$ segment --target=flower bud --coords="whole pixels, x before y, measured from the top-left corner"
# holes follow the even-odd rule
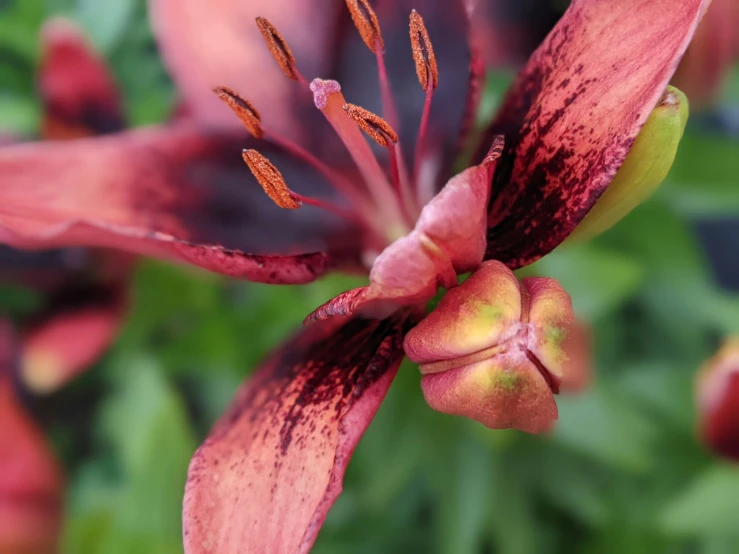
[[[570,240],[588,240],[609,229],[640,204],[651,197],[666,177],[674,161],[679,143],[683,135],[689,112],[687,97],[675,87],[669,86],[642,128],[624,162],[605,191],[570,236]]]
[[[728,341],[718,353],[704,364],[697,376],[696,398],[699,417],[699,431],[701,440],[713,451],[720,456],[739,461],[739,337]]]
[[[468,417],[495,429],[516,428],[533,434],[548,430],[557,418],[557,407],[553,396],[561,388],[571,390],[581,387],[585,377],[584,335],[576,325],[570,297],[554,279],[528,278],[519,282],[510,270],[501,262],[491,261],[483,264],[467,281],[447,293],[433,312],[406,335],[404,347],[409,358],[418,364],[423,377],[421,383],[425,398],[431,407],[441,412]]]
[[[33,421],[18,397],[12,378],[16,370],[17,348],[7,321],[0,320],[0,554],[53,554],[58,552],[58,541],[62,523],[63,485],[61,469],[42,432]]]

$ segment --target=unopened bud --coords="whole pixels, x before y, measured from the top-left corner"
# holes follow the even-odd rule
[[[662,98],[650,115],[636,139],[623,164],[603,194],[570,236],[570,240],[588,240],[596,236],[614,225],[641,203],[650,198],[664,180],[673,164],[687,121],[689,113],[688,101],[683,92],[669,85]]]
[[[739,337],[728,341],[720,351],[703,365],[697,377],[696,397],[699,416],[699,431],[701,439],[714,453],[739,462]]]
[[[491,261],[483,264],[467,281],[447,293],[433,312],[407,335],[404,345],[407,356],[420,366],[424,396],[431,407],[441,412],[468,417],[495,429],[515,428],[532,433],[549,430],[558,414],[554,396],[559,390],[577,388],[584,372],[582,368],[584,347],[579,340],[570,297],[554,279],[528,278],[520,282],[503,263]]]
[[[34,422],[18,398],[9,376],[5,373],[8,368],[3,362],[4,353],[0,352],[0,553],[15,554],[51,554],[59,551],[59,537],[62,525],[63,485],[61,470],[52,450],[46,442],[41,429]]]

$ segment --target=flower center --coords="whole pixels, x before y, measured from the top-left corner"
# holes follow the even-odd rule
[[[409,174],[398,135],[394,129],[399,120],[384,60],[384,43],[377,17],[367,0],[346,0],[347,6],[363,41],[376,56],[384,118],[346,101],[338,81],[315,79],[309,83],[298,70],[295,58],[288,44],[274,26],[264,18],[257,18],[257,25],[271,53],[286,77],[295,81],[312,94],[314,103],[338,135],[361,175],[359,182],[348,178],[294,142],[265,126],[257,109],[231,89],[219,86],[214,91],[239,117],[249,132],[256,138],[269,140],[323,175],[346,203],[339,206],[329,201],[305,196],[290,189],[280,171],[256,150],[244,150],[244,161],[268,196],[281,208],[296,209],[306,204],[323,209],[362,228],[367,235],[367,250],[377,252],[412,230],[424,205],[429,198],[427,181],[433,177],[422,178],[426,138],[434,90],[438,84],[438,69],[432,45],[422,18],[414,9],[410,15],[410,34],[413,56],[419,81],[426,95],[416,143],[413,171]],[[362,131],[389,152],[385,166],[375,156]],[[371,255],[366,262],[371,266]]]

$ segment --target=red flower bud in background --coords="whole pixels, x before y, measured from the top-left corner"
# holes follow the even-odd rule
[[[0,554],[55,554],[58,550],[58,542],[62,518],[63,478],[57,461],[40,430],[17,398],[11,375],[16,349],[9,324],[5,321],[0,320]]]
[[[492,261],[486,263],[460,286],[448,292],[435,310],[406,336],[404,347],[409,358],[418,364],[423,375],[422,386],[425,398],[431,407],[441,412],[473,418],[491,428],[516,428],[527,432],[536,433],[548,430],[557,418],[557,408],[554,397],[561,389],[574,390],[584,386],[587,376],[584,354],[584,334],[575,322],[570,297],[555,280],[546,278],[527,278],[520,282],[503,263]]]
[[[735,30],[739,20],[739,4],[734,0],[713,0],[700,24],[694,37],[672,80],[673,84],[685,92],[694,107],[700,109],[709,107],[716,102],[730,73],[731,67],[739,57],[739,41]]]
[[[704,364],[697,376],[696,398],[699,417],[699,431],[701,440],[714,452],[720,456],[739,461],[739,337],[728,341],[718,353]]]

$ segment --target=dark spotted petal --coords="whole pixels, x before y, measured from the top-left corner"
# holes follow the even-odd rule
[[[344,472],[355,447],[373,417],[394,377],[402,357],[402,340],[409,323],[407,315],[400,315],[383,321],[359,319],[337,324],[337,319],[308,327],[273,355],[257,373],[239,391],[232,405],[194,456],[190,466],[184,501],[184,540],[186,554],[304,553],[309,551],[331,506],[341,491]]]
[[[108,133],[120,130],[124,127],[122,108],[117,88],[104,62],[92,48],[80,30],[72,22],[61,19],[54,19],[45,24],[41,32],[42,58],[38,80],[39,93],[44,105],[43,137],[47,139],[63,139]]]
[[[184,261],[217,272],[262,282],[309,282],[329,269],[329,252],[340,250],[349,256],[357,247],[353,232],[337,232],[337,220],[309,206],[296,210],[281,210],[268,199],[240,158],[241,149],[250,143],[241,135],[207,134],[182,126],[126,132],[95,139],[25,144],[0,149],[0,241],[18,248],[35,249],[74,245],[114,247],[136,253]],[[273,160],[297,191],[319,196],[327,194],[325,183],[313,172],[279,150],[262,141],[259,148]]]
[[[583,218],[605,189],[624,160],[636,136],[662,94],[690,40],[707,5],[708,0],[688,0],[677,2],[670,0],[574,0],[568,10],[519,75],[490,131],[506,137],[506,150],[494,180],[489,222],[487,259],[499,259],[514,268],[531,263],[560,244]]]
[[[40,554],[56,552],[62,520],[63,484],[60,467],[42,433],[33,421],[17,397],[12,381],[12,374],[16,360],[13,338],[7,321],[0,321],[0,553],[36,553]]]

